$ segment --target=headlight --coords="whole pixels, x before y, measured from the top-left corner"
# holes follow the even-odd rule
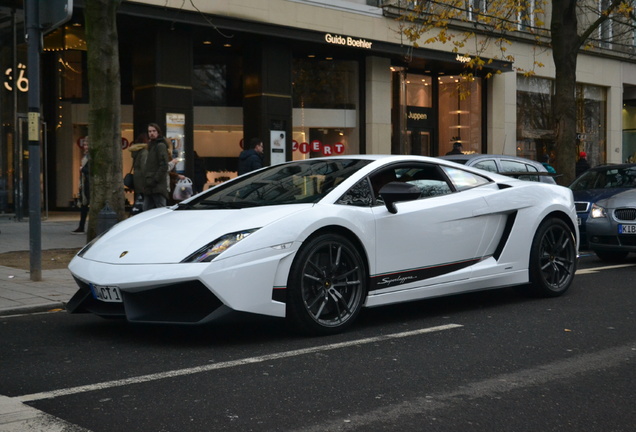
[[[596,204],[592,204],[592,206],[590,212],[590,217],[593,218],[603,218],[607,217],[606,210],[602,207]]]
[[[235,244],[249,236],[254,232],[258,230],[257,228],[227,234],[222,236],[198,250],[180,262],[187,263],[210,262],[220,254]]]

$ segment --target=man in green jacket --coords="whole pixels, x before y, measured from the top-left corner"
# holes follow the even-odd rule
[[[155,208],[166,207],[169,193],[168,184],[169,157],[168,150],[168,144],[163,136],[160,126],[155,123],[149,123],[147,130],[149,140],[148,145],[146,162],[144,172],[145,179],[144,192],[144,201],[143,210],[146,211]]]

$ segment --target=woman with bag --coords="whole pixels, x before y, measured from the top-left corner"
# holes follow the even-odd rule
[[[181,175],[175,185],[172,198],[177,202],[190,198],[193,194],[193,184],[190,178]]]
[[[148,145],[148,135],[145,133],[140,133],[137,137],[134,143],[129,148],[131,155],[133,161],[131,171],[133,179],[132,186],[134,193],[134,203],[131,211],[131,215],[135,215],[143,211],[144,181],[144,171],[148,153],[147,149]]]

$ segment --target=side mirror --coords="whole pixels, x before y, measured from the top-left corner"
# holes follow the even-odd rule
[[[388,211],[393,214],[397,213],[397,209],[395,205],[396,202],[405,201],[412,201],[420,198],[421,192],[417,186],[411,184],[399,182],[390,182],[382,187],[379,192],[380,197],[382,198]]]

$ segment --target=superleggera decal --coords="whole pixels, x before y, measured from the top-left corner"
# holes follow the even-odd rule
[[[487,257],[482,257],[463,261],[438,265],[424,268],[414,269],[398,272],[381,274],[372,277],[370,291],[387,288],[410,283],[431,278],[450,273],[476,264]]]

